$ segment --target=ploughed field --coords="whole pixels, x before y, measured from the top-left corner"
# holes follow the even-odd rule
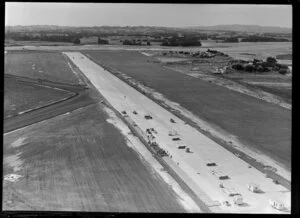
[[[35,79],[39,79],[48,80],[56,82],[67,83],[78,84],[80,80],[72,71],[69,65],[68,59],[59,52],[33,51],[9,51],[5,56],[5,73],[13,75],[27,77]]]
[[[72,93],[63,90],[55,89],[48,87],[23,81],[14,76],[6,74],[4,80],[4,118],[9,118],[18,115],[19,112],[22,112],[36,108],[42,107],[58,101],[68,97],[72,96]]]
[[[164,68],[158,64],[153,62],[152,58],[141,54],[136,51],[87,51],[83,53],[91,56],[97,62],[105,66],[110,67],[127,74],[145,85],[158,91],[171,100],[178,103],[203,119],[220,127],[229,133],[235,135],[243,142],[275,159],[290,169],[291,158],[291,111],[270,103],[213,84]]]
[[[183,206],[177,201],[178,197],[174,192],[151,168],[146,162],[142,161],[136,152],[126,144],[126,140],[119,130],[107,121],[108,116],[103,111],[101,104],[94,104],[74,111],[21,130],[5,135],[3,151],[4,157],[4,178],[12,174],[21,176],[15,181],[3,180],[3,210],[10,210],[84,211],[142,212],[184,212]]]

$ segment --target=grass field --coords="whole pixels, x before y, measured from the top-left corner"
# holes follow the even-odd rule
[[[60,116],[5,136],[3,152],[4,156],[4,176],[14,173],[22,176],[17,182],[3,181],[3,210],[10,210],[89,211],[129,212],[185,212],[184,208],[177,200],[178,196],[173,191],[150,167],[140,159],[135,151],[126,145],[126,140],[117,128],[106,121],[107,116],[97,103],[65,115]]]
[[[44,106],[54,102],[68,97],[73,95],[72,93],[63,90],[59,90],[41,86],[27,82],[23,82],[18,80],[13,76],[5,76],[4,85],[4,118],[8,118],[18,114],[20,112],[35,108]]]
[[[288,60],[292,60],[292,54],[284,54],[282,55],[277,55],[276,57],[277,59]]]
[[[244,83],[253,87],[257,87],[262,90],[276,95],[283,98],[286,102],[291,103],[292,103],[292,78],[288,76],[279,74],[278,72],[271,72],[269,73],[265,73],[260,75],[258,74],[232,73],[234,74],[223,75],[227,78],[240,81],[240,82]],[[284,86],[280,84],[282,84],[287,84]]]
[[[131,76],[147,86],[156,90],[164,95],[171,100],[178,103],[203,119],[220,127],[229,133],[238,136],[238,138],[247,143],[250,147],[254,147],[285,165],[289,170],[291,163],[291,111],[255,98],[203,81],[194,78],[171,70],[166,69],[155,63],[147,62],[151,58],[134,51],[88,51],[84,53],[92,56],[95,60],[99,60],[102,64],[116,69]]]
[[[292,81],[292,77],[284,75],[282,75],[275,71],[265,73],[261,73],[255,74],[256,73],[237,72],[220,75],[214,75],[213,72],[215,72],[215,67],[222,68],[228,63],[216,62],[212,60],[207,63],[201,63],[197,62],[192,64],[178,63],[166,64],[166,67],[177,70],[186,74],[194,76],[201,76],[206,75],[216,79],[219,78],[224,79],[225,77],[229,81],[235,81],[247,86],[248,87],[258,88],[258,90],[262,90],[280,97],[284,99],[284,101],[290,104],[292,100],[291,95],[292,91],[291,89]]]
[[[45,79],[53,81],[78,84],[79,80],[76,76],[72,71],[68,64],[68,60],[59,52],[53,52],[31,51],[10,51],[5,56],[5,73],[20,76],[33,78],[38,79]]]
[[[247,42],[243,42],[239,43],[204,43],[203,46],[215,47],[213,48],[220,51],[221,51],[233,56],[239,56],[247,58],[247,56],[249,56],[248,58],[253,58],[252,55],[253,53],[256,57],[255,58],[263,59],[269,56],[273,56],[274,57],[277,55],[286,54],[290,54],[292,50],[292,42],[259,42],[255,43]]]

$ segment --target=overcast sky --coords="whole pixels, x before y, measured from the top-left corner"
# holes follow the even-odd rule
[[[240,24],[270,26],[292,27],[292,7],[289,5],[232,5],[192,4],[138,4],[88,3],[5,3],[5,25],[51,25],[74,26],[100,26],[104,25],[113,26],[138,26],[136,25],[151,26],[181,27],[194,26],[208,26],[226,24]]]

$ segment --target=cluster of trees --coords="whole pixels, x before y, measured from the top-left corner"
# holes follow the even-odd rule
[[[174,37],[170,39],[165,39],[161,45],[164,46],[200,46],[202,45],[200,41],[198,40],[200,39],[194,38],[180,38]]]
[[[224,42],[232,43],[236,43],[240,41],[239,40],[238,37],[229,37],[225,39]]]
[[[7,39],[11,39],[17,41],[42,41],[61,42],[74,42],[76,39],[76,35],[72,35],[64,34],[66,35],[58,34],[48,35],[44,33],[34,34],[26,34],[18,32],[10,32],[12,33],[7,33],[5,37]]]
[[[99,37],[98,40],[98,44],[109,44],[108,40],[102,39]]]
[[[289,40],[285,38],[281,38],[274,36],[275,37],[268,35],[264,35],[258,36],[260,35],[238,36],[234,36],[230,37],[214,35],[211,38],[211,39],[216,40],[220,40],[223,42],[231,42],[229,43],[235,42],[239,42],[239,38],[243,38],[241,40],[241,42],[285,42],[289,41]]]
[[[134,40],[136,39],[130,40],[127,39],[123,41],[123,45],[142,45],[142,41],[140,40]],[[146,45],[150,46],[151,44],[149,40],[148,42],[147,40]]]
[[[249,36],[245,38],[244,38],[240,41],[245,42],[285,42],[289,41],[288,39],[280,38],[271,37],[259,36],[255,35],[253,36]]]
[[[230,67],[233,69],[237,70],[237,71],[256,72],[268,72],[272,70],[277,71],[281,74],[287,74],[289,70],[287,65],[285,65],[277,63],[277,62],[276,58],[272,57],[269,57],[265,60],[267,61],[262,61],[255,59],[253,60],[253,64],[251,64],[251,65],[246,62],[242,61],[240,63],[234,64]]]
[[[10,32],[5,35],[6,39],[11,39],[17,41],[40,41],[59,42],[68,42],[76,44],[80,44],[80,38],[82,37],[86,37],[88,36],[84,33],[78,34],[77,33],[71,34],[67,34],[43,33],[36,33],[26,34],[19,32]],[[99,37],[98,42],[98,44],[109,44],[108,40],[104,40]]]

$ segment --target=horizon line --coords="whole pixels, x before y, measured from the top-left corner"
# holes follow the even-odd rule
[[[205,26],[207,25],[191,26],[180,27],[172,26],[157,26],[145,25],[147,26],[141,25],[100,25],[94,26],[96,25],[90,26],[84,26],[66,25],[48,24],[29,24],[27,25],[5,25],[5,27],[13,27],[20,26],[24,27],[29,26],[49,26],[68,27],[153,27],[172,28],[189,28],[206,27],[225,26],[248,26],[267,27],[272,27],[281,28],[292,29],[292,27],[274,26],[267,26],[252,24],[223,24],[211,25]]]

